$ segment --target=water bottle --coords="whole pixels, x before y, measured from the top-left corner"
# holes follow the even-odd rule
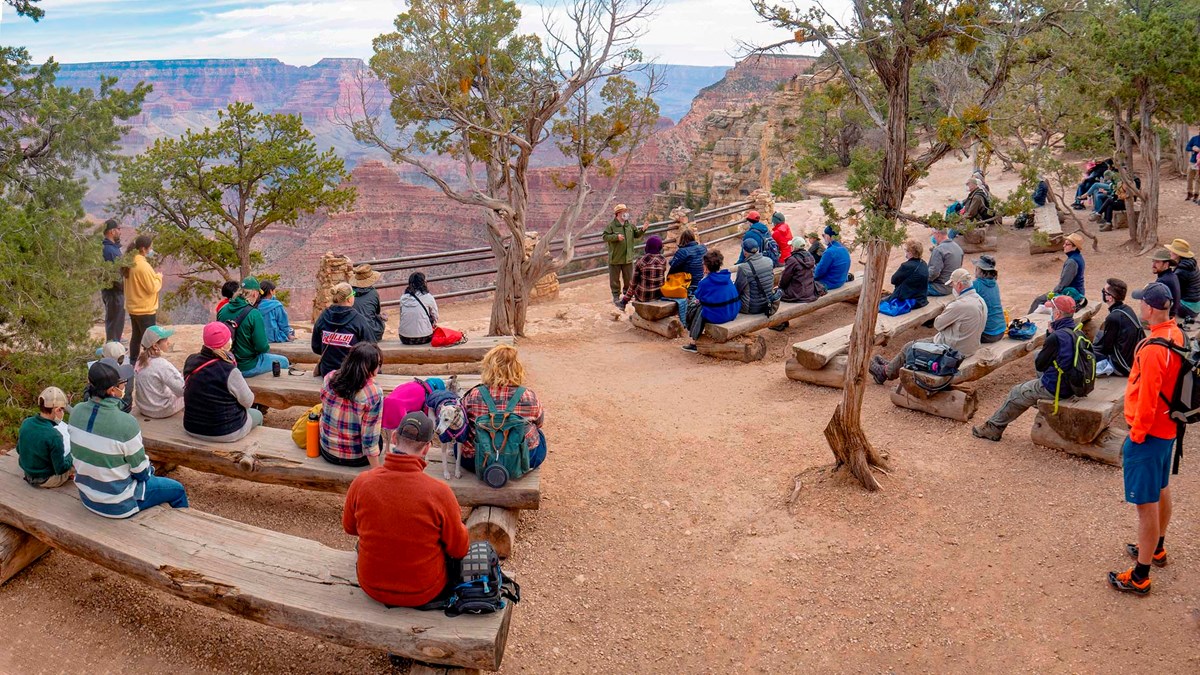
[[[272,371],[273,377],[280,377],[281,373],[281,364],[277,361],[272,361]]]
[[[306,428],[307,435],[306,444],[306,455],[311,458],[315,458],[319,456],[319,423],[320,417],[318,413],[310,412],[308,416]]]

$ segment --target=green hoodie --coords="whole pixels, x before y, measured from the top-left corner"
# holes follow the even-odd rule
[[[259,356],[269,351],[270,345],[267,339],[264,320],[258,309],[253,307],[233,332],[232,354],[236,357],[238,369],[244,372],[252,369],[257,363]],[[222,308],[217,317],[218,321],[227,322],[236,321],[238,317],[247,307],[251,307],[244,297],[237,296]]]
[[[27,476],[35,480],[44,480],[68,472],[72,467],[72,461],[67,440],[52,421],[38,415],[25,418],[19,430],[16,449],[20,466]]]

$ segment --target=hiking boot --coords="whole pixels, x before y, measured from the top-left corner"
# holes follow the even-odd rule
[[[999,442],[1002,438],[1003,430],[997,427],[989,421],[981,425],[972,427],[972,434],[974,437],[995,442]]]
[[[697,347],[693,342],[692,344],[688,344],[681,346],[681,349],[686,352],[693,353],[698,353]]]
[[[1088,221],[1093,223],[1099,221],[1100,215],[1097,213],[1093,213],[1088,216]]]
[[[1146,595],[1150,592],[1151,586],[1151,581],[1149,577],[1141,581],[1136,581],[1132,579],[1133,567],[1121,573],[1113,572],[1109,572],[1107,578],[1110,585],[1118,591],[1134,593],[1140,595]]]
[[[869,365],[869,372],[877,385],[883,385],[887,380],[886,363],[882,363],[878,361],[873,360]]]
[[[615,307],[624,312],[628,304],[624,301],[619,299],[614,299],[613,303]]]
[[[769,327],[769,329],[777,332],[781,332],[785,330],[789,327],[789,322],[784,322],[784,323]]]
[[[1084,210],[1085,206],[1079,201],[1076,201],[1071,204],[1071,208],[1075,210]]]
[[[1152,557],[1152,564],[1157,567],[1162,568],[1167,565],[1167,558],[1165,548],[1155,553]],[[1138,558],[1139,548],[1137,544],[1128,543],[1125,547],[1127,554],[1136,562]]]

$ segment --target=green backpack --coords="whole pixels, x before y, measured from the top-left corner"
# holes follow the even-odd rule
[[[486,386],[479,386],[479,392],[489,411],[475,420],[475,471],[480,480],[494,488],[502,487],[508,480],[519,478],[530,471],[530,449],[526,440],[529,421],[516,413],[515,409],[525,390],[524,386],[516,388],[503,411],[498,411],[495,401]]]

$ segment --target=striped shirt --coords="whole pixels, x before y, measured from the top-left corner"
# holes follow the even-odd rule
[[[84,506],[96,514],[110,518],[126,518],[138,512],[138,501],[144,498],[146,482],[153,472],[144,450],[139,425],[133,416],[120,410],[121,399],[106,397],[98,401],[89,400],[75,406],[70,418],[71,451],[75,473],[75,482]]]

